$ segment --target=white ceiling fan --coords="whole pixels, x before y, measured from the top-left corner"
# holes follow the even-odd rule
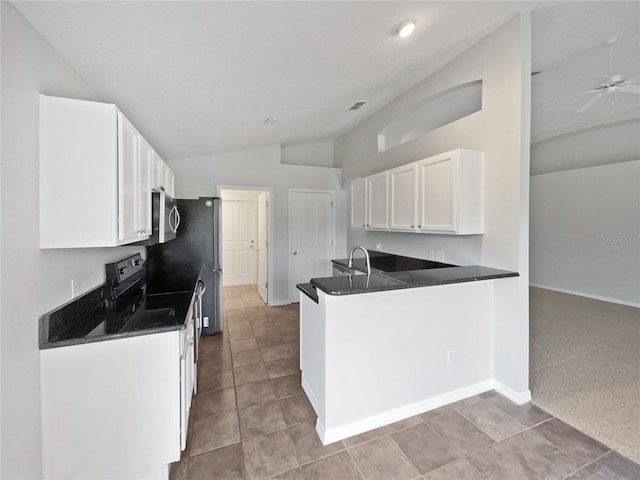
[[[580,96],[590,94],[596,94],[591,98],[577,110],[577,113],[583,113],[591,107],[606,94],[611,94],[613,104],[613,95],[617,92],[636,94],[640,95],[640,84],[637,79],[627,79],[622,75],[612,74],[612,52],[613,46],[619,37],[613,37],[603,42],[603,45],[609,46],[609,65],[608,74],[594,76],[594,78],[606,78],[605,82],[591,90],[578,93],[561,99],[555,100],[546,105],[550,105]]]

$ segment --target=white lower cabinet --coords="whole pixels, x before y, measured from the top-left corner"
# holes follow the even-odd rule
[[[194,391],[196,379],[196,368],[194,350],[195,338],[195,334],[193,321],[189,321],[189,327],[182,331],[180,342],[181,346],[180,359],[180,449],[183,450],[186,448],[188,424],[192,398]],[[187,318],[191,318],[190,314]]]
[[[190,320],[189,327],[181,330],[40,350],[43,478],[48,479],[117,479],[166,478],[169,464],[179,460],[186,441],[190,404],[196,379],[195,375],[193,325]]]

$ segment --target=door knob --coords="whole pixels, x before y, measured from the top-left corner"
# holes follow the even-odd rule
[[[297,255],[297,251],[293,251],[293,253],[292,251],[293,255]]]

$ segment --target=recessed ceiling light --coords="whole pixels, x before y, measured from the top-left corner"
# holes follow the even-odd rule
[[[408,36],[412,34],[415,28],[415,22],[411,20],[412,21],[407,21],[402,23],[396,27],[395,31],[396,35],[397,35],[403,38]]]

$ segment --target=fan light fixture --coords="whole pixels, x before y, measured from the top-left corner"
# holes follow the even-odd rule
[[[415,28],[415,23],[412,19],[411,21],[407,21],[402,23],[395,28],[395,34],[403,38],[407,37],[412,34]]]

